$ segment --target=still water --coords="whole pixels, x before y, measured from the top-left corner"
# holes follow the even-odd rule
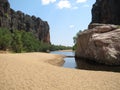
[[[75,53],[70,51],[69,52],[59,51],[53,51],[50,53],[54,54],[58,54],[67,56],[66,57],[65,59],[64,57],[65,64],[64,62],[63,67],[70,68],[76,68],[76,64],[75,59],[74,57]]]
[[[74,58],[75,54],[74,52],[68,52],[58,51],[54,51],[50,53],[56,54],[65,55],[66,57],[65,59],[64,57],[65,64],[64,62],[63,67],[68,68],[80,69],[85,70],[90,70],[94,71],[92,70],[97,71],[109,71],[112,72],[110,71],[115,72],[120,72],[120,65],[116,66],[105,65],[103,64],[97,63],[94,61],[82,59],[79,59],[75,58],[77,59]]]

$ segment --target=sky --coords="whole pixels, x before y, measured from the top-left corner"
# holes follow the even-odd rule
[[[52,44],[59,45],[71,46],[74,45],[73,40],[73,38],[79,30],[82,30],[87,29],[88,25],[91,21],[91,12],[92,6],[95,2],[97,0],[8,0],[10,4],[10,7],[16,11],[20,10],[21,11],[25,13],[25,14],[34,15],[37,17],[40,17],[43,21],[47,21],[50,27],[50,39]]]

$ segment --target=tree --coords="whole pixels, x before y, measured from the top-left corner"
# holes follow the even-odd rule
[[[14,30],[12,34],[13,39],[12,44],[12,48],[14,51],[19,53],[22,52],[23,48],[23,44],[21,38],[22,40],[22,36],[21,31],[15,30]]]
[[[11,48],[11,46],[12,38],[11,33],[8,29],[4,28],[0,28],[0,49],[2,50],[6,50]]]
[[[39,51],[39,45],[40,41],[36,39],[34,35],[30,32],[28,32],[22,31],[22,37],[23,47],[24,51],[30,52],[31,51]]]
[[[76,42],[77,44],[77,39],[80,34],[82,31],[81,30],[76,34],[77,35],[73,37],[74,47],[73,45],[73,50],[76,50],[77,47]]]

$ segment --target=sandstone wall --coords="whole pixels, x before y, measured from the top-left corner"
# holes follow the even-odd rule
[[[25,30],[27,32],[32,32],[39,40],[44,42],[46,43],[50,43],[50,37],[49,28],[50,30],[48,23],[45,21],[44,21],[37,17],[28,15],[23,13],[24,12],[18,11],[17,12],[10,8],[10,4],[9,4],[8,0],[0,0],[0,27],[5,27],[11,30],[17,29],[18,30]]]
[[[95,4],[93,5],[92,12],[92,22],[90,23],[100,23],[111,24],[115,24],[119,25],[120,23],[120,0],[96,0]]]

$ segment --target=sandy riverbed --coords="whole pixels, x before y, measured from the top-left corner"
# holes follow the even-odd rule
[[[62,57],[58,55],[55,55],[43,53],[23,53],[21,54],[0,54],[0,90],[120,90],[120,73],[118,72],[114,72],[98,71],[94,71],[69,69],[57,66],[54,65],[60,65],[63,61],[62,62]]]

